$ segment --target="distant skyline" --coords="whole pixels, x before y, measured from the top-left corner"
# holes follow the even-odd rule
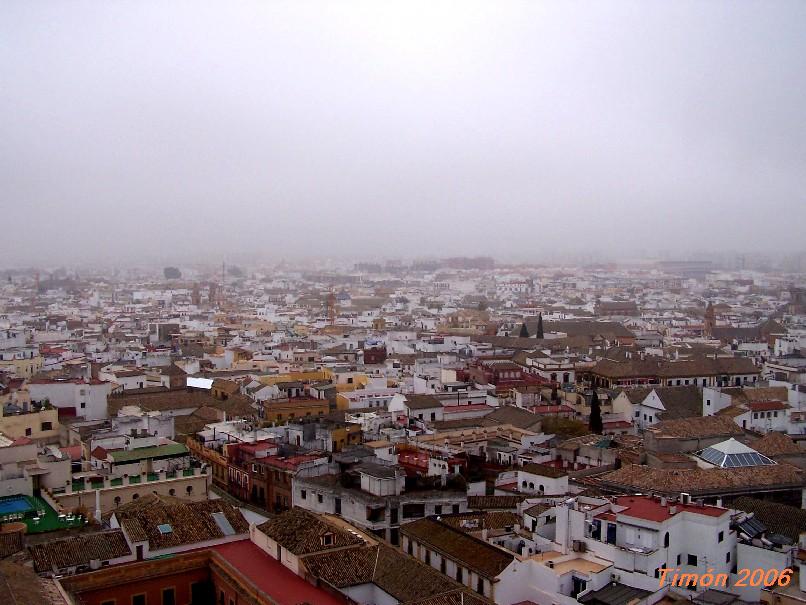
[[[116,265],[320,258],[359,259],[489,255],[504,262],[570,257],[610,260],[647,257],[688,258],[713,254],[764,254],[775,259],[806,251],[806,3],[801,1],[420,2],[31,2],[11,0],[0,5],[0,221],[0,268],[89,263]]]

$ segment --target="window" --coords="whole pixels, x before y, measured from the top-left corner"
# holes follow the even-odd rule
[[[134,493],[132,496],[132,500],[135,500],[139,498],[139,494],[138,493]]]
[[[323,495],[321,494],[317,494],[317,499],[318,503],[323,503]]]
[[[478,577],[477,581],[476,592],[482,595],[484,594],[484,581],[482,577]]]
[[[175,605],[176,602],[175,597],[175,588],[167,588],[162,590],[162,605]]]
[[[83,409],[87,408],[86,407],[86,402],[81,402],[80,404],[80,408]]]
[[[638,410],[636,411],[635,412],[635,417],[640,419],[640,411]]]
[[[709,398],[707,401],[706,399],[706,405],[709,406],[711,405],[711,402]]]
[[[463,571],[461,567],[457,566],[456,577],[457,582],[463,583]]]
[[[32,434],[32,428],[29,427],[25,429],[25,435],[27,436],[31,436]]]
[[[169,490],[169,495],[171,496],[175,496],[175,490],[176,489],[172,488],[170,489]]]
[[[403,505],[402,510],[402,515],[404,519],[420,518],[425,516],[425,505],[422,503],[409,503]]]
[[[724,531],[720,531],[718,534],[718,542],[723,542],[724,540]]]
[[[307,498],[307,491],[305,490],[301,490],[300,495],[300,496],[302,500],[306,500]]]
[[[120,496],[116,496],[114,499],[115,506],[119,506],[121,502],[121,498]]]
[[[133,595],[131,598],[131,605],[146,605],[146,595],[144,594],[139,594],[137,595]]]
[[[436,515],[440,515],[442,512],[442,505],[435,505],[435,511],[434,511]]]
[[[186,490],[187,494],[191,494],[193,490],[193,486],[192,485],[188,485],[186,488]]]
[[[676,563],[678,566],[681,565],[681,554],[678,554],[676,558]]]
[[[42,422],[41,425],[41,430],[44,431],[48,431],[52,430],[52,422]]]
[[[731,561],[731,554],[729,550],[726,554],[725,561],[726,563],[730,563]]]
[[[758,419],[758,414],[756,411],[753,415],[754,420],[755,419]]]
[[[692,566],[697,566],[698,564],[698,559],[696,555],[688,554],[687,557],[687,565]]]
[[[112,599],[112,600],[103,601],[102,600],[101,605],[116,605],[116,600]]]
[[[333,544],[334,538],[334,534],[331,532],[326,532],[322,537],[322,544],[325,546],[329,546]]]
[[[664,548],[668,548],[670,543],[670,536],[669,532],[666,532],[664,536]]]
[[[431,565],[431,552],[428,550],[426,550],[425,555],[425,562],[427,565]]]

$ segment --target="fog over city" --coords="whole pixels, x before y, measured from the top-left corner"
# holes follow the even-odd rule
[[[231,2],[4,2],[0,8],[0,179],[3,256],[8,266],[97,260],[178,262],[250,256],[263,259],[483,254],[505,259],[538,261],[546,254],[689,257],[714,251],[802,252],[806,205],[806,2],[787,2]]]

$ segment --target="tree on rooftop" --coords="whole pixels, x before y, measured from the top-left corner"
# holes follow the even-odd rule
[[[539,339],[543,339],[544,337],[544,331],[543,326],[542,313],[539,313],[538,320],[536,338]]]
[[[521,327],[519,335],[522,338],[528,338],[529,334],[526,323],[526,322],[525,318],[524,320]]]
[[[590,431],[596,434],[602,434],[603,430],[603,423],[601,413],[601,406],[596,389],[594,389],[590,404],[591,408],[589,423],[589,427]]]
[[[166,279],[180,279],[182,275],[180,270],[175,267],[165,267],[163,271]]]

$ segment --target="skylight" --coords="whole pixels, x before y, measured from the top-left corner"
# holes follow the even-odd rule
[[[157,526],[157,527],[159,531],[162,535],[165,535],[173,532],[172,528],[170,524],[161,524]]]
[[[719,468],[734,468],[749,467],[767,465],[774,465],[776,462],[745,445],[733,438],[709,447],[695,454],[703,460]]]
[[[235,531],[228,519],[226,517],[224,513],[220,512],[215,512],[210,514],[216,523],[224,536],[230,536],[235,534]]]

